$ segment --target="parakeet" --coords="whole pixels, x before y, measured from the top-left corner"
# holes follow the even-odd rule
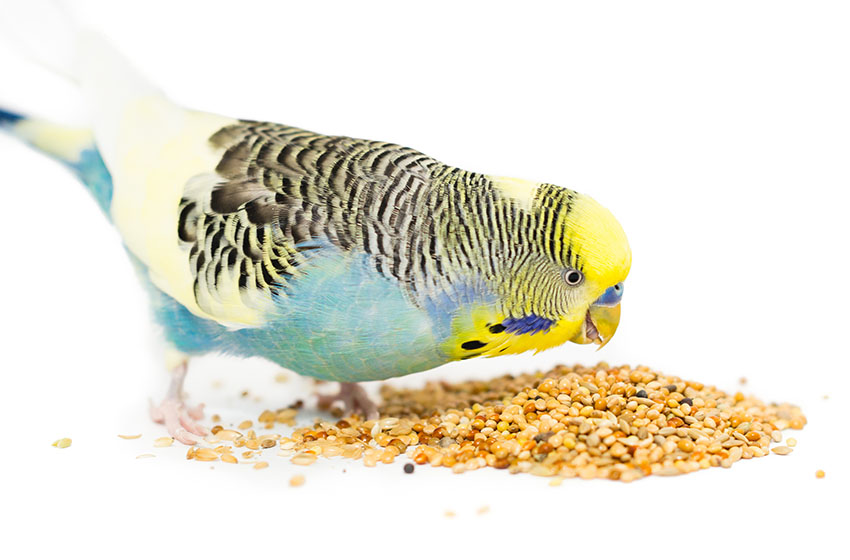
[[[177,439],[190,444],[205,434],[200,411],[183,402],[182,387],[189,357],[211,352],[262,357],[299,374],[342,383],[339,397],[349,408],[372,416],[377,410],[356,383],[423,371],[454,360],[546,349],[566,342],[606,344],[617,329],[624,283],[632,261],[626,234],[612,214],[589,196],[556,185],[464,171],[402,145],[321,134],[274,123],[241,120],[182,108],[144,80],[103,38],[60,17],[63,28],[52,33],[59,46],[44,62],[72,79],[91,103],[90,128],[74,129],[5,111],[0,113],[0,126],[69,166],[87,187],[119,233],[151,299],[155,319],[163,328],[173,380],[168,396],[151,413]]]

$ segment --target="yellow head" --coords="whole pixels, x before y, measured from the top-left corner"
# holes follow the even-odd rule
[[[475,304],[456,316],[445,349],[456,359],[478,356],[494,356],[550,348],[570,341],[581,344],[594,343],[602,346],[610,340],[618,326],[623,285],[631,266],[631,252],[623,228],[608,210],[588,196],[549,184],[536,184],[515,179],[491,178],[496,187],[514,208],[517,216],[511,242],[500,249],[502,266],[487,283],[496,296],[492,302]]]

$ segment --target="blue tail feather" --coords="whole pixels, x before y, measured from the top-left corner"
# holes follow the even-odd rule
[[[0,129],[7,129],[12,135],[65,165],[83,182],[107,217],[110,217],[110,210],[113,188],[112,179],[97,147],[93,142],[87,146],[82,146],[75,159],[68,159],[64,153],[46,149],[43,145],[33,142],[27,131],[15,126],[20,121],[32,122],[36,128],[43,127],[49,129],[63,130],[62,126],[30,118],[0,108]]]
[[[13,124],[22,119],[24,116],[1,109],[0,110],[0,126],[8,125]]]

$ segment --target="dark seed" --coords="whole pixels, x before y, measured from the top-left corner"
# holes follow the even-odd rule
[[[684,404],[693,405],[693,400],[690,398],[688,397],[684,397],[686,398],[681,399],[680,404]]]
[[[676,385],[672,385],[672,384],[665,387],[668,391],[673,392],[675,392],[677,389]]]
[[[413,463],[408,463],[404,465],[403,469],[405,473],[410,474],[414,472],[414,468],[415,468]]]
[[[641,398],[647,398],[647,393],[645,390],[641,389],[642,390],[638,390],[635,396]]]
[[[543,432],[536,435],[535,435],[533,439],[538,443],[544,442],[554,435],[554,432]]]

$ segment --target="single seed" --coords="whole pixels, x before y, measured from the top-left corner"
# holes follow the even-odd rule
[[[200,461],[215,461],[219,459],[218,454],[214,450],[207,448],[199,448],[194,453],[194,459]]]
[[[815,474],[817,479],[818,478],[820,479],[825,477],[825,472],[822,470],[817,470]]]
[[[317,456],[309,453],[304,453],[292,457],[291,461],[293,464],[305,466],[310,465],[316,461]]]
[[[62,438],[53,442],[52,446],[59,448],[66,448],[70,446],[72,442],[73,441],[69,438]]]
[[[253,468],[257,470],[267,468],[269,465],[269,463],[265,461],[259,461],[254,464]]]
[[[405,473],[409,474],[413,473],[415,468],[413,463],[406,463],[403,468],[403,469]]]
[[[168,447],[172,445],[174,441],[173,437],[164,436],[154,440],[154,447]]]
[[[130,435],[123,435],[119,434],[118,437],[127,440],[140,438],[142,434]]]
[[[291,477],[288,484],[292,487],[297,487],[301,486],[305,483],[306,479],[304,475],[298,474]]]
[[[792,448],[787,446],[777,446],[771,449],[772,452],[779,455],[787,455],[791,453],[792,452]]]
[[[795,447],[797,444],[797,440],[794,438],[789,438],[786,440],[787,446],[791,447]]]
[[[694,444],[692,440],[688,439],[680,439],[678,443],[678,448],[685,452],[692,452],[694,449]]]

